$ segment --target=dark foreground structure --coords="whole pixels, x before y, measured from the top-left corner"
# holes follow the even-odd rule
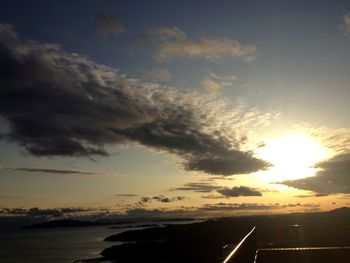
[[[105,241],[123,241],[123,244],[105,249],[101,254],[103,256],[102,260],[108,260],[118,263],[145,262],[160,263],[188,263],[281,263],[350,263],[350,209],[346,208],[322,213],[295,214],[272,216],[256,216],[218,219],[204,222],[184,225],[171,225],[164,227],[154,227],[129,231],[107,237]]]

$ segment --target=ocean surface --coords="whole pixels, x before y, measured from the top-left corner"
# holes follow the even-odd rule
[[[18,230],[0,231],[0,263],[71,263],[76,260],[99,257],[99,253],[105,248],[115,245],[120,244],[120,242],[107,242],[102,240],[108,236],[128,230],[131,228],[121,229],[109,229],[109,226],[94,226],[90,227],[65,228],[55,229]]]

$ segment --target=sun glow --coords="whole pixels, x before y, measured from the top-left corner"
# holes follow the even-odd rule
[[[287,180],[293,180],[313,176],[317,171],[317,169],[313,167],[316,163],[327,158],[331,155],[330,151],[319,142],[311,137],[300,133],[290,133],[282,136],[269,139],[265,141],[265,146],[256,151],[257,156],[270,162],[273,166],[268,171],[261,173],[265,178],[266,180],[275,182]]]

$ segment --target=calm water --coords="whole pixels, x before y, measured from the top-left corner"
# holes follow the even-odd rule
[[[0,231],[0,263],[70,263],[75,260],[98,257],[100,252],[105,248],[117,244],[121,244],[118,242],[104,242],[103,239],[110,235],[122,232],[129,229],[108,229],[108,226],[98,226],[94,227],[67,228],[59,229],[25,230],[18,230],[3,232]]]

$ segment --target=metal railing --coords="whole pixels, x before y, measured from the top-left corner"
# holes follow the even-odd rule
[[[241,262],[239,263],[251,262],[254,257],[254,254],[256,249],[256,245],[255,240],[252,240],[253,235],[256,228],[255,225],[251,230],[235,247],[222,262],[222,263],[226,263]],[[251,241],[253,242],[249,242],[249,240]]]

